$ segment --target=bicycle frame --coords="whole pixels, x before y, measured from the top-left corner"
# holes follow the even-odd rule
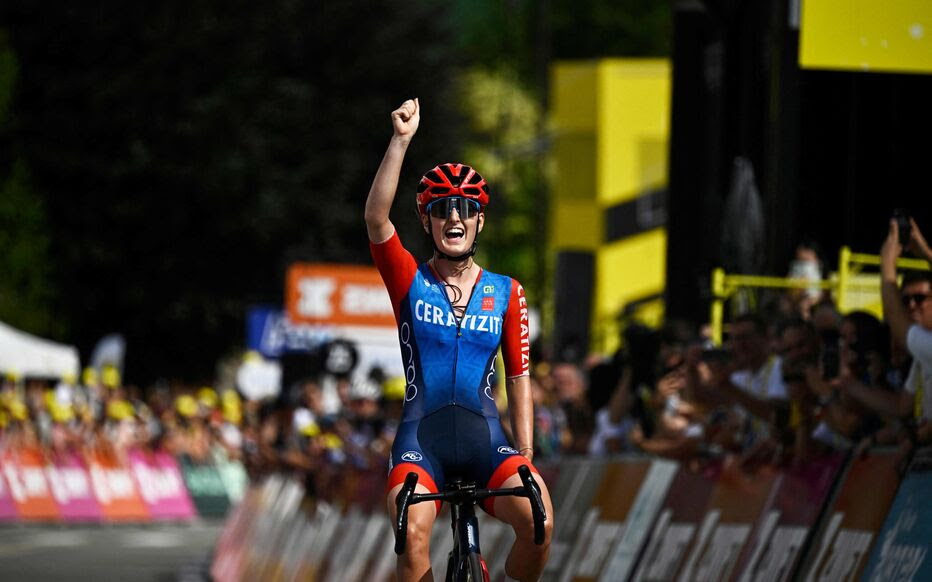
[[[470,554],[481,555],[481,551],[479,537],[478,522],[473,503],[464,501],[459,503],[451,503],[451,517],[454,542],[446,578],[450,580],[454,579],[456,573],[462,571],[465,565],[464,560]]]

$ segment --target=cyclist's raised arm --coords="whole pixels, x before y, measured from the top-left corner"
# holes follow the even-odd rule
[[[393,136],[374,179],[366,202],[365,219],[370,242],[381,243],[388,239],[394,233],[394,227],[389,219],[389,214],[396,192],[400,173],[405,153],[410,142],[417,130],[419,123],[419,102],[417,98],[406,101],[391,114],[394,132]]]

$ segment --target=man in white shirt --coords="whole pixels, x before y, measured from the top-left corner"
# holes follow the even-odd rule
[[[759,316],[746,314],[736,318],[730,327],[729,339],[733,360],[728,363],[713,360],[707,362],[710,377],[702,379],[698,369],[698,354],[693,351],[688,358],[689,367],[687,377],[692,392],[712,397],[737,406],[734,411],[746,421],[752,420],[746,427],[743,444],[745,448],[758,443],[770,435],[769,428],[781,414],[785,414],[789,407],[787,389],[783,379],[781,359],[770,352],[766,324]]]
[[[888,235],[881,250],[881,290],[885,320],[890,327],[892,340],[907,348],[914,360],[904,387],[905,391],[898,396],[897,413],[902,416],[914,416],[916,423],[916,436],[919,444],[932,443],[932,273],[925,271],[915,271],[904,276],[902,289],[897,288],[896,262],[903,250],[899,237],[899,229],[896,220],[891,220]],[[909,246],[912,251],[932,264],[932,251],[914,221],[910,219],[911,224]]]

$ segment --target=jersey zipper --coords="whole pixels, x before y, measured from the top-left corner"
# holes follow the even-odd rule
[[[451,389],[452,395],[450,400],[453,405],[457,405],[456,398],[457,376],[456,374],[459,350],[459,342],[462,335],[461,329],[462,323],[469,309],[475,290],[479,283],[484,271],[480,271],[472,288],[465,308],[463,317],[457,320],[455,346]],[[433,273],[441,287],[442,293],[455,317],[455,311],[449,297],[446,292],[446,287],[436,272]]]

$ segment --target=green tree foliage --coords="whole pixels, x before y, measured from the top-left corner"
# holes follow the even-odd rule
[[[481,236],[479,251],[480,262],[499,272],[507,273],[523,283],[532,305],[537,305],[546,284],[543,275],[547,272],[544,251],[547,243],[546,206],[542,187],[540,159],[545,145],[540,134],[542,116],[541,105],[518,80],[517,75],[504,68],[494,71],[481,67],[476,67],[461,75],[457,82],[460,105],[468,122],[470,140],[464,150],[464,159],[479,169],[492,186],[492,198],[486,214],[486,227]]]
[[[294,260],[369,262],[361,214],[369,185],[391,132],[388,113],[407,97],[421,97],[422,126],[408,156],[393,219],[417,257],[426,258],[430,250],[414,216],[413,195],[418,176],[441,160],[470,160],[489,176],[496,191],[482,250],[487,266],[519,277],[539,305],[547,287],[543,115],[548,59],[665,53],[666,2],[461,1],[450,4],[423,0],[345,0],[337,2],[206,0],[137,3],[116,1],[8,0],[0,5],[0,26],[6,29],[21,70],[11,105],[0,90],[0,111],[9,104],[9,122],[2,131],[0,213],[18,226],[4,231],[24,247],[25,280],[42,293],[29,300],[35,313],[54,314],[86,354],[100,336],[115,330],[128,336],[128,379],[144,382],[161,375],[211,378],[216,358],[242,340],[244,313],[250,303],[281,303],[285,268]],[[54,330],[50,320],[23,321],[33,331]]]
[[[33,193],[26,165],[12,145],[10,126],[10,107],[18,73],[18,63],[8,44],[5,32],[0,31],[0,142],[3,146],[0,156],[0,274],[0,320],[21,329],[44,335],[57,335],[62,331],[61,321],[53,316],[53,287],[51,283],[52,266],[50,252],[50,239],[47,227],[43,201]]]
[[[44,204],[32,191],[27,170],[22,160],[16,159],[7,174],[0,182],[0,274],[0,321],[21,329],[45,336],[60,336],[62,329],[61,322],[53,316],[52,265],[50,261],[50,238],[46,226]]]
[[[585,2],[570,0],[548,0],[553,10],[551,17],[554,58],[566,59],[595,58],[618,56],[630,57],[647,56],[665,56],[670,54],[672,34],[671,3],[667,0],[589,0]]]
[[[245,309],[252,302],[282,303],[285,268],[292,260],[369,262],[362,216],[365,194],[391,133],[390,112],[405,98],[418,95],[424,104],[422,131],[411,150],[397,208],[399,229],[413,244],[422,240],[412,213],[416,178],[439,159],[456,158],[459,131],[449,92],[453,74],[450,20],[436,3],[347,0],[342,2],[169,1],[146,5],[105,0],[89,3],[11,1],[2,9],[24,72],[15,104],[14,141],[25,153],[37,190],[44,195],[59,267],[61,308],[75,331],[73,339],[87,352],[102,334],[117,330],[128,336],[129,380],[147,381],[160,375],[211,378],[216,357],[242,340]]]

